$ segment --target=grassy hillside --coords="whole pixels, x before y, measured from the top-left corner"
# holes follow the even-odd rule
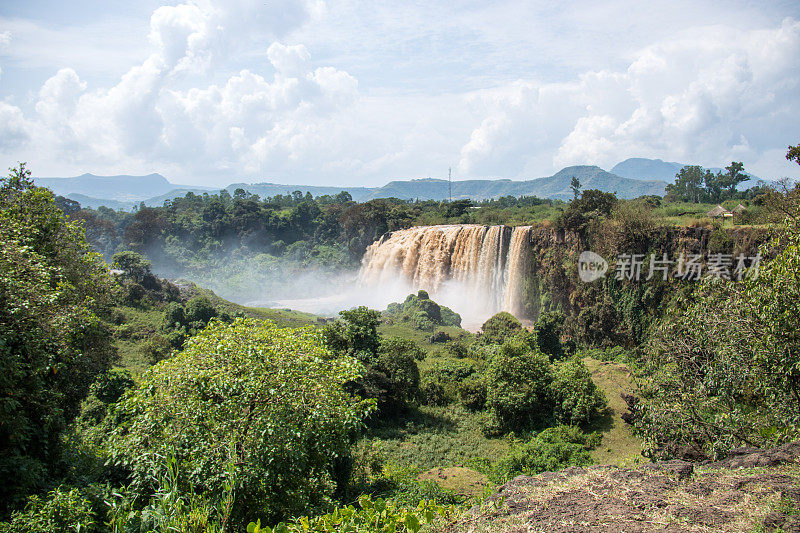
[[[625,465],[638,462],[642,459],[641,455],[642,445],[641,440],[633,434],[629,425],[623,421],[620,415],[627,411],[627,405],[620,395],[624,393],[631,394],[634,390],[630,370],[625,364],[608,361],[601,361],[587,356],[584,360],[592,375],[592,380],[604,393],[608,401],[607,415],[596,429],[602,432],[602,440],[600,444],[592,453],[592,458],[599,464]]]

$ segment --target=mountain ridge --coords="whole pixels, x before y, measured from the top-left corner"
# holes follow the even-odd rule
[[[239,182],[220,188],[188,186],[173,184],[159,174],[140,176],[123,175],[115,176],[99,176],[84,174],[73,178],[37,178],[36,183],[50,188],[56,193],[78,201],[81,205],[94,208],[103,205],[117,209],[131,208],[142,202],[149,206],[160,206],[166,200],[182,196],[191,191],[196,194],[226,190],[232,194],[238,187],[263,197],[292,193],[296,190],[318,196],[326,194],[335,195],[342,191],[348,191],[356,202],[392,197],[408,200],[445,200],[450,198],[450,184],[447,180],[435,178],[418,178],[407,180],[393,180],[380,187],[336,187],[332,186],[279,184],[270,182],[248,183]],[[579,179],[584,189],[594,188],[616,193],[625,199],[643,195],[663,195],[667,182],[655,180],[636,180],[619,176],[592,165],[579,165],[565,168],[551,176],[528,180],[488,179],[459,180],[452,182],[452,199],[470,199],[478,201],[506,196],[536,196],[544,198],[567,200],[573,196],[570,186],[573,175]]]
[[[551,176],[522,180],[513,180],[505,178],[458,180],[451,183],[444,179],[427,177],[391,181],[379,187],[284,184],[264,181],[252,183],[236,182],[223,187],[214,187],[173,184],[161,174],[101,176],[88,173],[68,178],[36,178],[36,184],[50,188],[55,193],[77,201],[83,206],[96,208],[102,205],[116,209],[130,209],[143,202],[148,206],[160,206],[166,201],[189,193],[202,194],[225,190],[232,194],[238,187],[263,197],[300,191],[314,196],[333,195],[343,191],[349,192],[355,201],[361,202],[375,199],[392,197],[408,200],[423,200],[470,199],[478,201],[506,196],[537,196],[543,198],[569,200],[573,194],[570,186],[573,175],[581,182],[582,189],[595,189],[615,193],[623,199],[646,195],[664,195],[666,186],[685,165],[677,162],[637,157],[619,162],[607,171],[595,165],[576,165],[563,168]],[[742,189],[752,187],[762,180],[749,173],[750,179],[740,185]],[[725,170],[717,167],[707,169],[716,172]]]
[[[639,158],[629,158],[617,164],[611,168],[610,172],[623,177],[638,180],[647,180],[652,179],[673,182],[677,173],[684,167],[691,165],[657,159]],[[743,172],[750,178],[740,184],[738,189],[743,190],[755,186],[759,181],[763,181],[767,183],[776,183],[769,180],[764,180],[748,172]],[[714,173],[721,172],[726,172],[724,168],[718,167],[702,167]]]

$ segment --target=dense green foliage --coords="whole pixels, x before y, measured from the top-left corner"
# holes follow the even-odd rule
[[[377,329],[380,322],[380,313],[362,306],[357,308],[339,312],[342,319],[325,327],[323,333],[326,345],[334,352],[354,357],[364,365],[365,373],[351,384],[350,388],[361,396],[376,399],[381,412],[385,414],[402,410],[415,398],[419,384],[420,376],[417,361],[423,359],[425,355],[412,341],[399,338],[382,338],[378,333]]]
[[[311,330],[279,329],[270,323],[238,318],[231,326],[216,321],[189,341],[181,353],[152,367],[142,378],[139,387],[124,397],[115,413],[117,426],[109,436],[109,447],[115,462],[131,469],[133,489],[143,496],[152,492],[152,480],[164,471],[162,457],[173,456],[186,467],[188,478],[182,481],[212,498],[221,498],[227,483],[236,486],[232,515],[241,519],[260,517],[272,519],[323,507],[329,503],[337,484],[336,462],[347,456],[349,443],[369,409],[369,404],[348,395],[341,386],[358,378],[363,370],[353,358],[332,356],[323,346],[319,334]]]
[[[61,466],[61,436],[67,425],[77,416],[80,404],[96,376],[108,369],[116,356],[107,322],[110,302],[115,290],[107,269],[99,256],[90,249],[79,225],[67,221],[56,205],[50,190],[35,187],[23,164],[0,181],[0,419],[0,477],[0,513],[17,504],[26,493],[45,488]]]
[[[134,213],[84,209],[30,185],[23,166],[2,184],[0,274],[1,384],[0,467],[9,481],[0,491],[9,519],[0,531],[244,531],[416,531],[439,515],[450,517],[459,510],[439,504],[464,502],[472,493],[440,485],[437,471],[460,468],[464,477],[486,474],[493,482],[593,462],[603,432],[611,412],[598,385],[604,378],[595,361],[579,359],[589,352],[630,364],[639,379],[638,397],[630,397],[630,417],[653,455],[676,456],[687,446],[719,454],[738,444],[764,444],[797,438],[800,425],[798,334],[800,291],[797,191],[734,191],[743,169],[733,164],[727,175],[713,176],[691,167],[678,177],[670,198],[647,197],[629,201],[573,183],[574,200],[568,203],[509,197],[481,203],[382,200],[356,204],[346,194],[316,198],[299,193],[262,200],[243,191],[181,198],[158,208],[141,207]],[[382,313],[362,307],[340,312],[341,321],[291,315],[318,328],[284,329],[258,319],[279,311],[246,309],[182,281],[168,282],[153,274],[188,274],[195,280],[222,278],[238,295],[284,287],[302,268],[353,268],[368,244],[385,232],[416,224],[451,223],[521,224],[550,218],[532,229],[530,255],[522,286],[525,321],[503,312],[487,320],[478,336],[456,329],[461,318],[420,291]],[[604,280],[585,284],[577,278],[576,258],[589,248],[609,259],[621,253],[643,254],[646,274],[651,253],[754,253],[764,234],[744,224],[774,221],[777,213],[791,215],[763,253],[760,276],[742,280],[616,279],[611,270]],[[748,201],[747,212],[726,226],[704,222],[669,227],[664,221],[703,214],[706,201]],[[108,371],[114,356],[112,339],[123,351],[144,354],[143,365]],[[82,240],[82,230],[61,213],[83,221],[90,239],[111,261],[113,277]]]
[[[732,198],[745,198],[749,195],[745,191],[739,192],[736,188],[740,183],[749,179],[741,162],[733,162],[725,168],[725,172],[714,173],[699,166],[684,166],[676,176],[675,183],[667,186],[667,199],[674,201],[695,202],[718,202]]]
[[[646,362],[642,428],[654,453],[672,454],[679,445],[693,445],[717,454],[740,444],[761,445],[797,438],[800,432],[800,306],[800,232],[797,207],[798,189],[791,191],[794,209],[771,243],[762,249],[763,256],[772,258],[765,261],[757,272],[740,282],[710,279],[677,302],[673,312],[659,329]]]
[[[583,466],[591,464],[593,460],[588,452],[599,444],[599,434],[587,435],[574,426],[555,426],[539,433],[528,441],[514,447],[510,454],[493,466],[492,475],[499,483],[520,475],[533,475],[548,471],[552,472],[560,470],[568,466]]]
[[[301,517],[290,523],[281,523],[273,528],[263,526],[258,522],[248,524],[246,533],[301,533],[309,531],[324,533],[332,533],[345,531],[355,533],[417,533],[424,524],[433,524],[437,519],[454,518],[455,513],[453,508],[439,505],[432,501],[420,501],[416,506],[406,507],[397,505],[393,502],[378,498],[373,501],[369,496],[363,495],[358,500],[358,508],[352,505],[336,509],[330,513],[314,517]]]
[[[487,373],[487,406],[493,413],[501,427],[506,431],[513,429],[524,429],[544,422],[552,411],[552,399],[550,385],[552,378],[552,370],[548,357],[540,352],[532,350],[524,343],[512,340],[504,343],[498,355],[490,362]]]
[[[42,497],[35,495],[30,498],[23,512],[14,513],[9,523],[0,525],[0,532],[17,533],[70,532],[91,533],[99,531],[99,522],[90,501],[75,488],[69,489],[58,487]]]

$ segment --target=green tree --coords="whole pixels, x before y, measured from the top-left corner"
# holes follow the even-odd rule
[[[748,175],[744,171],[744,165],[740,162],[732,162],[729,166],[725,167],[725,173],[720,173],[717,179],[718,184],[725,194],[729,198],[735,195],[737,185],[749,179]]]
[[[584,426],[593,422],[607,405],[605,397],[591,379],[591,374],[585,364],[580,359],[571,359],[554,364],[554,379],[551,385],[552,393],[554,400],[554,415],[557,421],[563,424],[577,426]]]
[[[711,172],[699,166],[688,165],[682,168],[676,175],[675,183],[667,185],[666,190],[668,199],[672,201],[678,201],[698,203],[705,198],[706,194],[705,185],[714,179]]]
[[[220,314],[207,297],[200,296],[190,299],[187,303],[185,309],[185,319],[187,323],[196,329],[201,329],[207,325],[211,320]]]
[[[111,333],[106,321],[115,289],[106,265],[86,242],[81,227],[65,218],[49,190],[34,186],[28,170],[22,164],[0,182],[0,340],[0,476],[0,513],[19,503],[24,494],[47,487],[61,460],[61,432],[78,414],[80,404],[96,377],[109,368],[116,354],[111,342]]]
[[[573,193],[573,200],[577,200],[581,192],[581,182],[574,175],[571,180],[570,188]]]
[[[131,251],[123,251],[114,255],[112,259],[112,266],[121,270],[129,277],[138,283],[142,283],[148,276],[153,276],[150,269],[151,262],[138,253]]]
[[[373,363],[368,368],[368,374],[380,373],[381,393],[377,400],[382,411],[396,411],[402,409],[415,398],[419,386],[420,374],[416,361],[424,359],[425,353],[412,341],[400,338],[390,338],[381,340],[379,352]]]
[[[800,323],[800,222],[799,191],[797,187],[785,195],[783,204],[787,215],[782,228],[773,241],[761,249],[761,255],[772,259],[761,264],[756,275],[747,276],[741,281],[710,278],[689,295],[679,300],[671,318],[660,327],[646,360],[649,377],[643,384],[641,394],[643,398],[641,427],[653,454],[670,455],[680,446],[688,444],[703,446],[709,453],[724,453],[727,449],[744,444],[760,446],[797,438],[800,434],[800,333],[796,325]]]
[[[357,379],[364,368],[351,357],[334,357],[323,345],[319,333],[310,329],[278,329],[273,323],[239,318],[232,325],[214,321],[181,352],[151,368],[143,376],[139,387],[124,397],[117,409],[118,426],[107,440],[114,461],[131,469],[134,490],[144,497],[152,492],[152,480],[165,473],[163,457],[172,457],[186,467],[180,491],[194,490],[213,503],[223,497],[227,485],[235,485],[234,520],[257,519],[271,521],[328,506],[337,484],[336,465],[348,455],[350,442],[373,404],[345,393],[344,384]]]
[[[787,151],[786,158],[789,161],[793,161],[800,164],[800,143],[796,146],[789,146]]]
[[[552,370],[548,357],[543,353],[531,350],[529,346],[517,338],[505,343],[489,365],[486,378],[487,406],[491,409],[501,426],[507,429],[524,429],[549,419],[552,412],[552,399],[550,391],[550,383],[552,379]]]
[[[343,321],[339,330],[340,338],[338,342],[339,346],[345,349],[348,354],[363,359],[368,359],[373,355],[377,353],[380,346],[380,339],[377,329],[380,323],[380,312],[363,306],[348,310],[344,310],[339,313]]]
[[[542,352],[550,356],[551,359],[559,359],[564,356],[563,349],[560,339],[562,329],[566,320],[566,316],[560,312],[550,312],[546,313],[542,313],[534,326],[534,332],[536,336],[536,341],[539,348]]]

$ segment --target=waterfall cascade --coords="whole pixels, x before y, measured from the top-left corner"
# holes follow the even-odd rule
[[[467,319],[471,316],[484,319],[502,310],[521,315],[521,293],[523,277],[529,265],[531,226],[520,227],[469,225],[440,225],[436,226],[415,227],[390,233],[369,246],[362,261],[358,282],[367,287],[395,286],[399,283],[405,283],[409,290],[423,289],[428,291],[433,299],[451,307]]]

